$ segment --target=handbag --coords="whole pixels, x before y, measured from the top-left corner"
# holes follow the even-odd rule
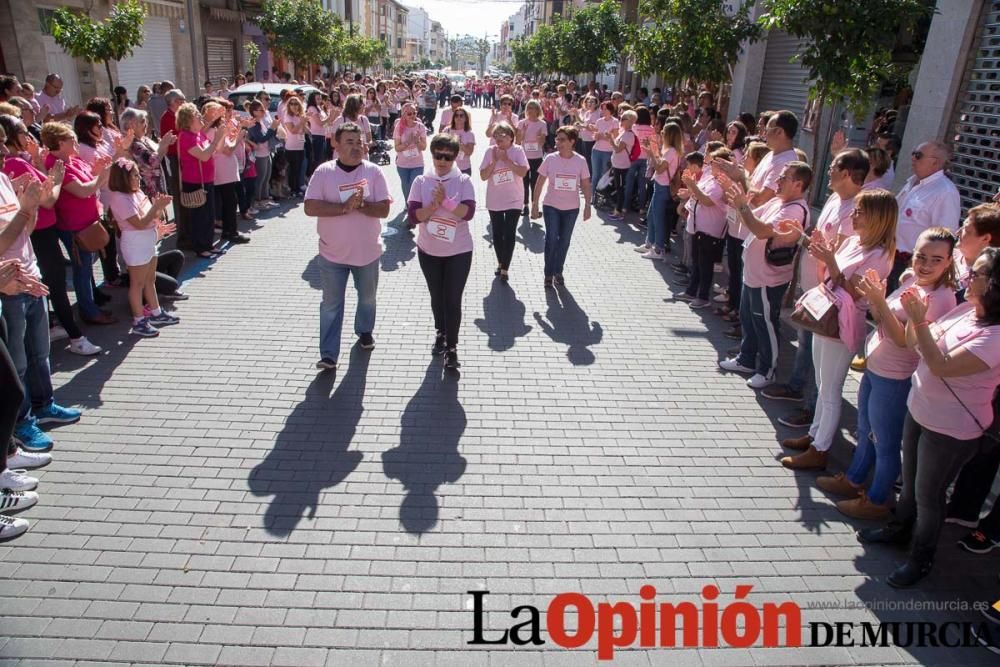
[[[98,252],[104,249],[107,245],[110,239],[109,233],[100,220],[97,220],[92,223],[83,229],[74,233],[74,240],[77,246],[82,250],[86,252]]]
[[[957,395],[944,378],[940,378],[945,386],[956,400],[971,417],[979,429],[983,431],[981,442],[981,450],[985,453],[990,453],[996,450],[1000,445],[1000,386],[995,390],[992,402],[993,414],[993,420],[989,428],[984,427],[978,419]]]
[[[199,208],[205,205],[207,201],[207,192],[204,188],[204,183],[203,168],[200,159],[198,162],[201,182],[198,190],[187,192],[183,192],[183,179],[181,165],[182,160],[179,150],[179,139],[178,141],[178,174],[180,185],[180,190],[179,197],[181,206],[185,208],[194,209]]]
[[[796,302],[789,320],[796,326],[819,335],[836,339],[840,338],[839,309],[832,291],[824,282],[806,291]]]
[[[787,266],[793,263],[797,254],[798,248],[798,243],[788,246],[774,246],[774,236],[767,239],[765,246],[765,259],[767,263],[773,266]],[[802,222],[804,227],[808,216],[805,208],[802,204],[794,203],[798,206],[803,209],[804,217]]]

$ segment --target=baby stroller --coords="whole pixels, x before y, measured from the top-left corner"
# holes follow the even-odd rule
[[[370,146],[369,151],[369,161],[377,165],[383,166],[390,164],[390,142],[383,140],[374,140]]]
[[[595,208],[608,209],[616,208],[618,191],[616,179],[612,177],[612,173],[610,168],[606,173],[600,177],[597,183],[596,194],[594,198],[593,205]]]

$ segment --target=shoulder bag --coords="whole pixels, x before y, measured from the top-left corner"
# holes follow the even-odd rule
[[[180,203],[182,207],[192,209],[200,208],[206,204],[207,200],[207,192],[204,188],[203,169],[200,158],[198,162],[201,182],[198,190],[187,192],[182,191],[184,182],[181,169],[182,157],[180,151],[180,141],[178,138],[178,167],[180,186],[181,190],[180,195]]]
[[[793,263],[797,253],[798,247],[797,243],[790,246],[774,246],[774,236],[767,239],[765,247],[765,259],[767,263],[773,266],[786,266]],[[807,212],[803,204],[795,203],[795,205],[802,209],[804,215],[802,223],[804,227],[808,216]]]
[[[805,292],[795,303],[790,319],[795,326],[822,336],[839,339],[840,335],[839,316],[839,308],[832,289],[837,285],[829,286],[825,283],[821,283]]]

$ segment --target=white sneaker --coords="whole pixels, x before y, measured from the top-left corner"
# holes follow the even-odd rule
[[[751,374],[755,373],[755,369],[746,367],[742,365],[738,362],[738,358],[733,357],[719,362],[719,367],[726,371]]]
[[[0,542],[16,538],[28,530],[30,523],[24,519],[9,517],[4,515],[0,515]]]
[[[15,469],[33,469],[43,467],[51,463],[52,459],[51,454],[42,452],[30,452],[18,447],[13,455],[7,458],[7,467]]]
[[[714,286],[713,284],[713,289],[714,293],[719,294],[727,291],[727,288],[723,286],[716,284]]]
[[[70,338],[64,327],[60,325],[57,325],[50,327],[49,332],[50,344],[57,341],[64,340]]]
[[[6,489],[0,491],[0,514],[5,514],[19,512],[27,509],[37,504],[39,498],[37,493],[33,491],[13,491]]]
[[[258,215],[260,211],[257,209],[253,207],[252,207],[247,210],[247,214],[254,215]]]
[[[729,301],[729,296],[727,291],[724,291],[717,294],[713,297],[713,301],[721,303]]]
[[[661,251],[653,250],[652,249],[640,256],[643,258],[650,259],[656,261],[663,261],[663,254]]]
[[[25,474],[26,471],[22,469],[11,469],[9,468],[0,473],[0,489],[9,489],[15,491],[27,491],[35,489],[38,484],[38,480]]]
[[[93,344],[85,337],[80,337],[79,339],[71,340],[69,348],[70,352],[83,356],[91,356],[99,354],[102,352],[102,348]]]
[[[651,250],[651,246],[647,244],[643,244],[633,248],[633,251],[639,253],[646,253]]]
[[[773,384],[774,381],[756,372],[746,383],[748,387],[757,390],[765,388]]]

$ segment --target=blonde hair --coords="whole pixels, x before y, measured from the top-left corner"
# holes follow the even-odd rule
[[[763,142],[753,141],[747,145],[744,151],[744,163],[748,160],[752,160],[754,166],[760,163],[764,156],[770,152],[770,148]]]
[[[60,143],[65,140],[74,140],[76,136],[72,128],[63,123],[57,122],[48,122],[43,125],[40,133],[42,144],[51,151],[59,151]]]
[[[627,119],[631,119],[634,123],[637,120],[638,116],[636,112],[630,108],[622,113],[619,119],[623,121]]]
[[[868,227],[875,240],[869,247],[882,247],[890,258],[894,255],[896,247],[896,230],[898,215],[898,205],[895,197],[891,192],[881,189],[861,191],[855,198],[854,207],[864,213],[866,217]]]
[[[299,116],[303,115],[303,105],[301,100],[297,96],[293,96],[288,98],[285,109],[286,113],[287,114],[291,113],[291,115]],[[293,106],[298,108],[298,111],[292,114]]]
[[[670,122],[665,124],[661,133],[664,140],[664,146],[672,148],[677,152],[679,158],[684,155],[683,142],[683,132],[680,126],[674,122]]]
[[[192,102],[186,102],[177,109],[176,116],[176,126],[178,130],[190,131],[191,126],[198,114],[198,109]]]
[[[542,114],[542,109],[540,103],[536,100],[532,99],[527,101],[525,105],[525,113],[530,109],[534,109],[540,117]]]
[[[13,116],[17,118],[22,118],[22,111],[20,107],[14,104],[7,102],[0,102],[0,114]]]

